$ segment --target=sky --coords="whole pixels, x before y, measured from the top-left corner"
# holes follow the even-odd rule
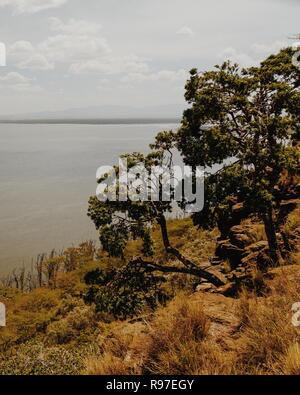
[[[0,67],[0,115],[63,110],[70,108],[109,105],[122,105],[140,107],[174,104],[184,104],[184,85],[190,69],[196,67],[202,71],[207,70],[227,59],[237,62],[243,66],[255,65],[267,56],[292,43],[289,37],[300,32],[299,20],[300,0],[107,0],[0,0],[0,40],[6,47],[6,67]]]

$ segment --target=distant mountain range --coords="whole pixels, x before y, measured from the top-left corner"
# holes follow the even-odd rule
[[[18,114],[4,115],[0,116],[0,121],[40,121],[45,120],[54,122],[61,120],[65,121],[76,120],[89,120],[92,122],[97,120],[130,119],[157,119],[161,120],[164,119],[177,120],[181,118],[185,106],[182,104],[172,104],[170,105],[142,107],[124,106],[112,106],[108,105],[102,106],[97,106],[82,108],[73,108],[61,111],[28,113],[24,114]]]

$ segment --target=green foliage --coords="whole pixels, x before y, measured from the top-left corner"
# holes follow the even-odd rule
[[[23,283],[18,290],[0,286],[1,301],[6,303],[8,314],[6,328],[0,328],[0,374],[79,374],[84,367],[84,360],[88,352],[94,354],[94,341],[100,333],[101,340],[105,339],[102,331],[106,324],[99,321],[112,322],[113,318],[124,319],[135,316],[146,310],[153,311],[159,304],[163,304],[179,288],[192,283],[191,276],[182,277],[182,273],[197,275],[198,264],[210,258],[214,251],[217,232],[199,231],[191,227],[191,219],[166,221],[166,215],[173,210],[170,202],[133,201],[129,198],[113,202],[101,202],[94,196],[90,198],[88,214],[98,230],[102,248],[97,253],[93,242],[82,243],[78,248],[70,248],[60,255],[52,253],[37,260],[37,277],[32,276],[28,286],[24,286],[24,271],[15,283]],[[207,171],[205,208],[193,216],[194,223],[210,229],[232,219],[232,206],[241,201],[249,212],[258,214],[271,223],[274,215],[273,209],[279,206],[281,197],[277,187],[283,170],[294,176],[299,170],[299,152],[296,148],[300,134],[300,86],[299,71],[290,63],[293,52],[290,48],[269,57],[258,67],[241,70],[227,61],[213,71],[200,73],[194,68],[186,87],[186,99],[192,105],[185,112],[179,132],[167,131],[159,133],[150,148],[154,151],[147,155],[136,153],[124,155],[130,168],[142,163],[148,170],[153,165],[171,166],[174,146],[178,146],[186,163],[192,166],[222,166],[221,170],[212,174]],[[190,373],[190,364],[204,364],[207,353],[199,344],[206,335],[207,321],[198,311],[199,304],[195,303],[188,309],[184,303],[179,303],[179,307],[154,322],[155,329],[145,341],[145,347],[150,347],[150,356],[155,357],[156,365],[151,365],[148,372],[163,373],[167,362],[172,361],[171,373]],[[289,216],[284,230],[289,234],[296,234],[299,227],[299,209]],[[127,193],[113,183],[111,192],[120,197]],[[182,248],[193,261],[183,256],[177,248]],[[206,271],[198,271],[198,277],[205,278]],[[272,242],[272,232],[268,229],[267,238]],[[163,272],[165,277],[155,276],[155,272]],[[135,195],[144,192],[141,187]],[[151,262],[145,261],[145,257],[151,257]],[[161,178],[159,188],[164,184]]]
[[[0,335],[0,348],[5,348],[9,345],[18,342],[23,342],[30,339],[40,333],[44,333],[48,325],[57,315],[62,305],[62,300],[59,298],[61,292],[43,288],[32,291],[31,293],[25,294],[20,293],[16,298],[14,302],[8,310],[7,321],[7,327],[1,328]]]
[[[145,194],[149,197],[150,191],[147,186],[143,185],[136,191],[136,197],[135,201],[128,196],[129,190],[121,190],[117,182],[119,173],[119,168],[115,166],[114,171],[116,179],[111,179],[111,185],[106,191],[114,192],[118,198],[117,201],[106,200],[100,201],[96,196],[92,196],[89,201],[88,215],[94,223],[97,230],[99,230],[100,239],[103,249],[112,257],[124,257],[124,252],[129,240],[135,240],[139,238],[143,241],[141,251],[146,256],[150,256],[153,252],[153,242],[150,230],[153,225],[157,223],[158,216],[171,211],[171,207],[170,202],[156,201],[140,201],[140,197]],[[123,155],[123,158],[127,160],[127,164],[129,169],[135,168],[142,164],[148,172],[152,166],[170,166],[170,160],[172,155],[171,151],[174,147],[174,142],[175,134],[170,131],[159,133],[155,141],[151,146],[155,150],[147,155],[136,153]],[[161,179],[158,186],[154,187],[156,193],[160,193],[160,188],[162,188],[163,179]],[[102,182],[111,176],[106,173],[98,182]],[[151,177],[149,172],[146,177]]]
[[[276,187],[284,170],[292,174],[299,172],[299,151],[295,145],[299,139],[300,129],[300,71],[292,63],[293,49],[287,48],[268,58],[258,67],[240,70],[237,64],[226,62],[212,71],[200,73],[195,69],[191,71],[189,80],[186,85],[186,100],[192,105],[185,112],[178,135],[178,147],[184,157],[185,162],[193,166],[199,165],[207,167],[228,164],[221,173],[209,176],[206,182],[206,195],[204,211],[194,217],[196,223],[211,225],[222,221],[226,214],[230,216],[230,196],[236,197],[237,201],[244,202],[249,211],[260,215],[265,223],[269,245],[274,261],[278,262],[276,232],[274,222],[274,208],[280,201]],[[227,162],[234,162],[230,166]]]
[[[281,51],[278,55],[271,56],[258,67],[254,68],[239,70],[238,65],[226,62],[221,66],[216,66],[217,70],[198,74],[197,70],[192,69],[190,79],[186,86],[186,99],[193,106],[185,111],[178,137],[178,146],[184,157],[185,161],[191,165],[211,166],[235,158],[239,161],[233,166],[234,173],[223,172],[222,179],[214,178],[209,179],[213,184],[219,183],[223,190],[219,199],[222,203],[225,196],[233,192],[247,200],[248,204],[255,210],[262,210],[273,201],[274,187],[283,169],[287,169],[291,172],[295,172],[299,167],[299,153],[291,144],[299,134],[299,118],[300,98],[299,85],[300,71],[291,64],[293,52],[290,48]],[[234,178],[227,187],[228,175]],[[221,190],[216,190],[215,194],[217,199]]]
[[[77,347],[70,348],[68,349],[57,346],[46,348],[42,342],[32,341],[18,346],[18,350],[12,350],[9,356],[5,354],[0,354],[0,375],[77,375],[84,369],[84,359],[88,351]]]
[[[46,339],[47,343],[54,344],[65,344],[71,341],[76,341],[76,343],[80,343],[83,339],[83,334],[86,338],[89,332],[93,332],[95,328],[96,324],[95,314],[92,308],[84,305],[83,301],[74,308],[63,318],[48,325]]]
[[[91,303],[95,303],[97,312],[106,312],[115,317],[125,319],[133,316],[139,313],[146,308],[154,309],[157,305],[157,303],[161,303],[165,301],[167,296],[160,285],[164,282],[164,278],[155,276],[151,273],[149,273],[138,264],[132,262],[117,270],[113,269],[105,272],[98,269],[87,274],[85,278],[86,282],[91,285],[85,297],[86,302]]]

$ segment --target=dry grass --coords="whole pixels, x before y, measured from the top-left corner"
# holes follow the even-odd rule
[[[174,247],[180,250],[190,259],[197,263],[207,260],[214,255],[216,244],[216,239],[219,234],[217,228],[212,231],[200,230],[192,224],[192,218],[185,218],[183,219],[176,219],[168,220],[168,229],[170,241]],[[173,262],[175,257],[171,257],[166,254],[162,241],[160,227],[154,227],[153,229],[152,236],[154,241],[155,251],[155,255],[157,260],[165,262],[172,258]],[[129,242],[126,248],[125,254],[128,259],[140,254],[141,244],[141,240]]]
[[[186,295],[180,293],[170,304],[167,308],[160,308],[150,322],[144,324],[143,331],[139,326],[139,331],[128,334],[125,328],[120,326],[114,332],[111,338],[105,340],[102,357],[98,360],[93,357],[87,359],[85,374],[101,375],[108,374],[166,374],[170,375],[175,374],[187,375],[192,374],[221,374],[232,373],[232,354],[223,352],[221,346],[215,343],[209,336],[210,321],[204,313],[202,303],[191,303]]]
[[[300,207],[297,207],[295,210],[290,213],[284,226],[283,229],[288,235],[291,235],[296,229],[300,227]]]
[[[299,300],[300,282],[299,284],[300,274],[298,267],[286,267],[272,271],[275,278],[266,282],[270,290],[270,294],[264,297],[258,297],[245,292],[241,296],[239,313],[241,320],[242,328],[237,347],[239,356],[237,363],[240,372],[246,374],[253,373],[276,374],[288,374],[291,364],[297,361],[295,344],[299,338],[300,332],[292,325],[291,320],[292,315],[291,310],[292,305]]]
[[[190,276],[168,275],[168,286],[178,294],[167,307],[161,307],[153,313],[137,317],[131,321],[120,322],[94,315],[93,309],[67,300],[67,294],[78,296],[85,291],[82,279],[88,270],[108,264],[108,259],[104,253],[101,262],[88,263],[58,279],[59,291],[45,288],[24,294],[15,291],[10,295],[2,286],[1,291],[10,311],[8,317],[10,333],[4,328],[1,332],[0,343],[9,344],[38,335],[43,342],[42,348],[55,346],[55,361],[60,359],[60,352],[81,343],[88,346],[92,340],[93,346],[76,359],[76,374],[85,366],[83,374],[102,375],[162,374],[198,375],[209,374],[300,374],[300,329],[293,326],[291,320],[293,313],[290,309],[295,302],[300,302],[300,265],[300,251],[295,249],[288,259],[292,265],[274,269],[265,274],[257,270],[253,276],[253,291],[244,290],[236,300],[219,295],[177,293],[178,289],[187,288],[192,282]],[[214,255],[217,232],[200,231],[191,225],[191,219],[173,220],[168,223],[172,244],[197,264]],[[297,241],[297,230],[300,226],[300,208],[289,215],[284,231]],[[165,256],[158,229],[154,229],[156,258],[165,264],[172,258]],[[263,225],[254,222],[253,242],[265,239]],[[139,242],[131,242],[126,252],[127,256],[137,255]],[[22,356],[16,348],[16,361],[22,358],[26,363],[27,353]],[[55,362],[61,372],[65,367],[65,356],[60,364]],[[118,267],[121,262],[114,260],[109,263]],[[37,359],[34,353],[32,361]]]
[[[203,311],[203,306],[200,304],[191,304],[185,294],[181,293],[174,299],[166,309],[162,308],[158,311],[156,316],[151,325],[151,330],[150,334],[153,345],[152,353],[156,354],[157,352],[166,351],[177,342],[183,342],[191,339],[197,341],[204,339],[208,333],[210,323]]]
[[[300,375],[300,348],[299,343],[294,343],[292,344],[291,344],[285,356],[284,357],[283,373],[287,375]]]
[[[251,226],[251,230],[247,231],[247,229],[244,230],[247,235],[250,239],[252,244],[260,241],[267,240],[265,229],[264,225],[257,220],[255,223],[253,218],[248,218],[241,221],[241,225],[249,225]]]
[[[160,308],[153,316],[151,320],[134,324],[120,323],[104,341],[102,357],[98,359],[88,358],[85,374],[178,374],[182,375],[193,374],[235,374],[239,375],[252,374],[300,374],[300,330],[291,324],[292,313],[291,306],[298,301],[300,288],[300,270],[297,265],[273,270],[264,281],[269,293],[259,297],[253,292],[243,291],[237,303],[238,307],[235,312],[240,325],[235,333],[225,331],[223,337],[215,338],[211,327],[212,323],[205,313],[205,293],[200,300],[180,294],[165,308]]]
[[[140,366],[136,365],[129,360],[125,360],[116,356],[110,352],[106,352],[103,357],[99,359],[91,357],[86,360],[86,369],[85,374],[90,375],[137,375],[141,374]]]
[[[209,328],[209,321],[203,312],[203,306],[189,303],[186,295],[180,294],[172,301],[168,307],[159,309],[152,320],[144,324],[144,332],[132,331],[126,332],[122,326],[115,328],[114,333],[106,340],[103,349],[103,356],[98,360],[91,358],[87,360],[87,368],[85,373],[90,374],[140,374],[144,372],[151,373],[161,373],[172,374],[172,372],[178,372],[178,374],[187,374],[191,367],[196,370],[199,367],[195,360],[196,359],[192,351],[197,354],[199,360],[199,345],[203,339],[207,336]],[[165,363],[167,359],[169,362],[169,369]],[[137,327],[141,331],[141,325]],[[127,324],[127,328],[131,326]]]
[[[150,372],[152,374],[157,374],[161,375],[165,374],[170,375],[212,375],[229,374],[233,372],[231,362],[231,353],[224,353],[221,347],[213,341],[206,340],[202,341],[189,340],[184,342],[179,342],[167,351],[159,354],[159,361],[152,362]]]

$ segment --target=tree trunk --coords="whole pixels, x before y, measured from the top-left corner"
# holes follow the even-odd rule
[[[192,275],[199,278],[205,279],[209,282],[217,287],[223,286],[224,284],[218,277],[208,272],[203,269],[192,269],[180,267],[174,267],[158,265],[153,262],[144,261],[143,259],[139,258],[130,263],[137,263],[143,267],[147,272],[151,272],[158,271],[164,273],[180,273]]]
[[[271,258],[275,266],[278,266],[283,263],[283,259],[279,248],[277,238],[273,215],[274,215],[274,211],[272,207],[269,207],[263,217],[264,225],[267,238],[269,247],[270,255]]]
[[[158,217],[157,221],[160,226],[162,235],[163,242],[166,252],[172,255],[178,259],[187,269],[178,269],[177,273],[178,272],[182,272],[200,277],[205,279],[209,282],[213,284],[218,287],[224,285],[224,282],[215,275],[205,270],[200,268],[195,264],[188,259],[183,256],[178,250],[171,246],[168,235],[167,224],[165,216],[162,214]],[[171,271],[174,272],[174,267]],[[165,270],[166,271],[169,269]]]

